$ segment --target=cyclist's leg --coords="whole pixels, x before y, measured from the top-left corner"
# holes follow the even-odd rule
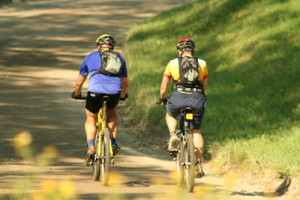
[[[108,121],[108,127],[110,131],[110,133],[112,133],[111,137],[115,138],[117,137],[118,123],[118,118],[116,112],[116,108],[112,108],[114,109],[107,109]]]
[[[85,161],[87,165],[91,165],[93,163],[94,159],[95,152],[96,150],[94,144],[95,137],[96,133],[96,124],[95,126],[96,118],[97,114],[95,114],[86,109],[86,118],[85,127],[87,142],[88,143],[87,156]]]
[[[116,111],[116,107],[118,104],[120,96],[120,93],[116,94],[108,95],[109,97],[109,99],[107,103],[107,113],[108,127],[111,134],[112,134],[111,137],[116,138],[117,136],[118,123],[118,119]]]
[[[175,92],[169,97],[168,97],[166,109],[167,110],[166,117],[166,121],[170,134],[174,133],[176,132],[177,122],[176,116],[178,116],[181,104],[180,105],[181,101],[180,95],[176,92]]]
[[[96,131],[96,122],[97,114],[99,111],[102,105],[102,98],[101,94],[97,93],[88,92],[87,94],[86,109],[86,117],[85,128],[87,139],[88,141],[92,139],[94,140],[95,139]]]
[[[171,153],[178,150],[178,147],[179,139],[175,133],[176,133],[177,124],[177,120],[176,117],[178,116],[180,108],[180,104],[181,100],[180,95],[176,92],[175,92],[169,97],[168,97],[166,109],[167,109],[166,117],[166,121],[170,134],[170,138],[168,146],[168,151],[170,152],[171,156],[172,157],[177,155],[175,154]]]
[[[85,128],[87,140],[88,141],[95,138],[96,130],[96,120],[97,114],[95,114],[91,112],[87,109],[86,110],[86,115]]]
[[[107,114],[108,128],[111,135],[110,136],[111,140],[111,144],[113,148],[113,155],[115,155],[118,153],[118,149],[120,149],[118,146],[116,141],[118,129],[118,119],[116,107],[118,104],[120,97],[120,93],[117,94],[109,95],[109,99],[107,103]]]
[[[201,132],[200,128],[199,130],[191,130],[191,131],[193,135],[193,139],[196,150],[197,159],[200,163],[201,161],[201,160],[203,152],[204,142]]]
[[[176,153],[178,150],[178,145],[180,141],[179,140],[178,136],[176,134],[177,121],[176,118],[171,116],[167,113],[166,114],[166,120],[167,124],[170,134],[170,138],[168,144],[168,150],[170,154],[170,156],[174,158],[176,157]]]
[[[166,114],[166,121],[170,134],[175,133],[176,131],[177,124],[177,120],[176,118],[171,116],[167,113]]]
[[[194,108],[195,111],[193,120],[190,123],[190,128],[193,135],[193,139],[196,150],[197,159],[198,163],[198,167],[196,175],[199,178],[205,175],[203,171],[201,163],[202,159],[203,149],[204,145],[204,141],[201,132],[202,121],[203,119],[205,108],[205,97],[204,95],[199,93],[200,94],[194,94],[192,98],[190,100],[190,106]]]
[[[189,123],[189,127],[190,127],[192,134],[193,132],[194,143],[196,150],[197,160],[200,161],[201,161],[203,150],[204,145],[204,141],[202,136],[201,131],[202,122],[204,114],[205,108],[205,99],[204,95],[200,94],[194,94],[192,98],[190,100],[190,106],[194,108],[195,111],[193,120]]]
[[[86,107],[86,114],[85,129],[88,146],[87,156],[86,163],[89,164],[93,161],[93,157],[95,153],[95,151],[94,142],[97,128],[96,127],[96,122],[97,114],[102,105],[101,99],[102,101],[102,99],[100,94],[88,92],[87,96]]]
[[[192,130],[191,131],[193,135],[193,140],[196,151],[197,161],[196,177],[200,178],[204,176],[205,174],[202,167],[202,156],[203,152],[204,142],[201,132],[201,130],[200,129],[194,130],[196,129]]]

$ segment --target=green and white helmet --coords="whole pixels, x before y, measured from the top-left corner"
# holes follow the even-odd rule
[[[99,45],[104,48],[114,49],[114,47],[116,43],[114,38],[112,38],[114,37],[108,34],[104,34],[100,36],[99,36],[96,41],[96,44]]]

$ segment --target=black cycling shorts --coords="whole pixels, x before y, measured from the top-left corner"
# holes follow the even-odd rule
[[[192,107],[195,111],[193,120],[189,122],[189,128],[192,130],[197,130],[201,129],[202,124],[202,120],[203,118],[206,105],[206,101],[205,97],[202,93],[188,94],[178,92],[174,92],[172,95],[167,98],[167,111],[168,115],[176,118],[180,113],[180,109],[186,107]]]
[[[120,93],[116,94],[106,94],[89,92],[87,93],[86,108],[86,109],[95,114],[97,114],[101,108],[103,103],[103,96],[109,96],[109,98],[107,102],[107,108],[112,109],[116,107],[119,101],[120,97]]]

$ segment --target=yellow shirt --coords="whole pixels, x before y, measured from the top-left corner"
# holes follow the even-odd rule
[[[174,81],[177,81],[179,78],[179,63],[178,58],[171,60],[168,64],[165,70],[164,75],[165,76],[168,78],[169,78],[173,77]],[[199,81],[204,81],[202,80],[207,79],[208,75],[207,66],[205,61],[200,59],[198,59],[199,69],[198,67],[199,73]]]

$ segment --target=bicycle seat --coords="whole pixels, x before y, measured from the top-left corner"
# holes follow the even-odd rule
[[[109,98],[109,96],[103,96],[103,100],[106,100],[106,102]]]
[[[183,107],[185,108],[181,108],[180,110],[181,114],[183,112],[191,113],[194,113],[196,111],[191,107]]]

